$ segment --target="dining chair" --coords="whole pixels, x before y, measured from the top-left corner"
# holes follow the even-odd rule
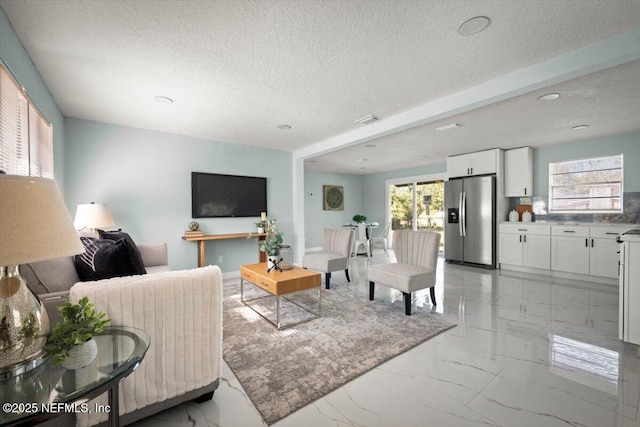
[[[378,236],[375,236],[370,239],[371,253],[377,244],[382,244],[385,254],[388,258],[388,236],[392,222],[388,222],[382,231]]]
[[[358,223],[356,230],[356,236],[353,243],[353,252],[355,258],[363,246],[369,259],[371,257],[371,250],[370,241],[367,235],[367,227],[365,223]]]

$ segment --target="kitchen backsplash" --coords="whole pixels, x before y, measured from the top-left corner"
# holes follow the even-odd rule
[[[526,198],[526,202],[531,202],[534,213],[534,221],[565,222],[602,223],[640,224],[640,192],[625,192],[623,195],[623,213],[617,214],[549,214],[547,209],[548,203],[548,196],[535,196],[531,198]],[[510,210],[515,209],[516,205],[523,203],[520,198],[510,198]]]

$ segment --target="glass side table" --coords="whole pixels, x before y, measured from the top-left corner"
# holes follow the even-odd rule
[[[103,412],[109,414],[109,426],[119,426],[119,405],[118,384],[138,367],[149,348],[150,338],[143,330],[130,327],[109,327],[101,334],[94,337],[98,347],[97,357],[89,366],[74,370],[68,370],[60,366],[52,366],[50,362],[46,362],[34,369],[16,377],[0,381],[0,401],[3,405],[0,415],[0,425],[34,425],[60,415],[83,412]],[[108,390],[108,405],[91,405],[88,401],[100,395]]]

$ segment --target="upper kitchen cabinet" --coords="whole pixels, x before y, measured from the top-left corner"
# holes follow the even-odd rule
[[[533,185],[533,149],[530,146],[504,151],[504,157],[505,179],[504,183],[505,187],[505,197],[530,197],[533,193],[532,189]]]
[[[466,176],[492,174],[498,172],[499,159],[502,152],[500,149],[489,150],[448,157],[447,160],[447,171],[450,178]]]

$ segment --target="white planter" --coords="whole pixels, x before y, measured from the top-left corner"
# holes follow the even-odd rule
[[[92,338],[81,345],[73,347],[69,352],[67,358],[60,364],[67,369],[78,369],[87,366],[93,362],[97,355],[97,345],[94,339]]]
[[[265,231],[264,227],[259,227],[258,229],[258,233],[265,233]]]
[[[269,255],[268,258],[268,270],[271,270],[277,262],[279,259],[279,255]]]

